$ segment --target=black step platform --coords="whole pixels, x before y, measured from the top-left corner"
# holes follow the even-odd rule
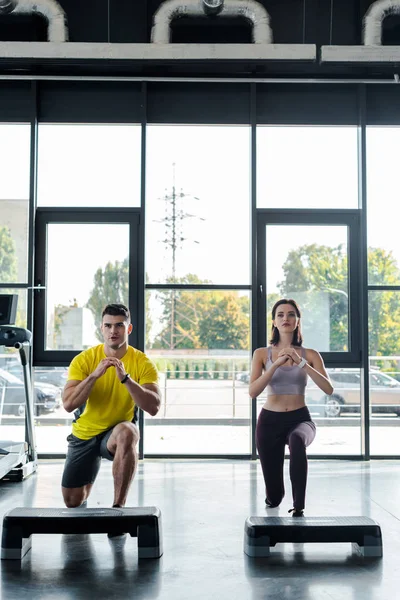
[[[161,512],[157,507],[140,507],[136,508],[15,508],[4,515],[3,523],[1,559],[20,559],[31,549],[31,534],[72,534],[95,533],[119,533],[124,532],[138,538],[138,552],[139,558],[158,558],[163,554],[162,537]]]
[[[362,555],[368,557],[382,557],[382,539],[380,525],[372,519],[365,517],[288,517],[284,518],[278,517],[248,517],[245,523],[244,540],[244,551],[248,556],[257,557],[265,557],[270,555],[270,548],[281,542],[303,543],[308,542],[330,543],[339,542],[351,542],[355,550]]]

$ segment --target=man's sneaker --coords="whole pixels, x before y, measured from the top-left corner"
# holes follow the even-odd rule
[[[127,535],[127,533],[125,532],[120,532],[116,533],[109,533],[107,534],[108,538],[112,539],[113,538],[121,538]],[[119,505],[113,505],[112,508],[124,508]]]

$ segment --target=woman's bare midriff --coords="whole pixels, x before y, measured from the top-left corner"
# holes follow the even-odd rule
[[[275,395],[269,395],[263,407],[264,409],[276,412],[285,412],[295,410],[302,408],[306,406],[305,401],[305,395],[293,395],[277,394]]]

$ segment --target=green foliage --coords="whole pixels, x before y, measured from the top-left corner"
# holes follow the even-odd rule
[[[200,377],[199,365],[197,364],[196,363],[195,368],[194,379],[199,379]]]
[[[175,379],[179,379],[180,377],[180,368],[179,363],[176,363],[175,368]]]
[[[185,349],[249,349],[249,304],[248,297],[240,296],[236,291],[204,291],[194,292],[190,290],[172,290],[158,293],[163,309],[161,320],[163,327],[161,331],[154,341],[152,348]],[[203,284],[209,282],[200,279],[193,274],[189,274],[175,282],[182,284]]]
[[[122,303],[129,307],[129,268],[128,257],[122,261],[108,262],[104,268],[99,267],[94,275],[93,288],[90,293],[86,307],[90,309],[93,315],[96,326],[96,336],[101,343],[103,339],[100,327],[101,325],[101,315],[104,308],[107,304],[114,303]],[[146,347],[150,346],[149,336],[152,325],[149,306],[150,295],[146,293],[145,300],[146,324]]]
[[[203,379],[208,379],[209,377],[208,367],[207,362],[204,362],[203,367],[203,374],[202,372]]]
[[[17,272],[17,262],[14,239],[11,236],[11,232],[9,228],[5,226],[0,226],[0,283],[17,282],[18,277]]]
[[[328,294],[330,322],[330,346],[332,351],[346,351],[349,327],[348,318],[348,286],[347,275],[348,269],[346,253],[341,245],[334,248],[321,245],[311,244],[302,246],[290,252],[283,266],[284,278],[279,285],[280,297],[292,297],[301,292],[323,292]],[[369,293],[369,313],[368,317],[369,335],[369,355],[400,355],[400,299],[398,293],[387,291],[375,291]],[[398,285],[400,281],[400,269],[392,253],[380,248],[368,248],[368,264],[369,284],[374,285]],[[300,308],[307,308],[313,322],[311,326],[317,327],[321,317],[315,294],[304,295],[305,301]],[[271,295],[268,298],[268,332],[271,325],[270,309],[279,296]]]
[[[348,344],[348,280],[347,255],[345,250],[341,244],[335,247],[312,244],[308,244],[290,251],[283,266],[284,278],[278,286],[282,297],[292,297],[301,292],[323,292],[328,296],[330,323],[330,351],[346,351]],[[301,307],[303,311],[307,310],[308,318],[313,320],[308,326],[317,327],[324,315],[320,313],[321,309],[317,294],[305,295]]]
[[[128,260],[127,258],[122,261],[108,262],[104,268],[98,268],[94,276],[94,282],[92,291],[90,293],[89,299],[86,305],[92,312],[96,326],[96,337],[103,342],[103,337],[100,329],[101,323],[101,315],[105,306],[110,303],[121,303],[128,306],[128,285],[129,269]]]
[[[247,349],[249,346],[249,303],[247,297],[240,297],[237,291],[214,291],[207,293],[207,303],[204,302],[202,312],[198,327],[199,339],[202,348],[225,349]]]
[[[219,379],[220,375],[221,366],[219,362],[217,361],[214,366],[213,373],[213,379],[215,380]]]
[[[189,379],[190,377],[190,366],[188,362],[186,362],[185,367],[185,376],[184,374],[185,379]]]

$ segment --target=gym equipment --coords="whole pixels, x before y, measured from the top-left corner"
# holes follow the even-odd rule
[[[0,325],[6,325],[15,324],[16,315],[18,298],[18,294],[0,294]]]
[[[117,533],[125,532],[138,539],[138,552],[139,558],[159,558],[163,553],[162,536],[161,513],[157,507],[139,507],[137,508],[49,508],[15,508],[5,514],[3,520],[1,559],[22,559],[31,547],[31,536],[36,533],[47,534]]]
[[[292,542],[296,543],[313,542],[331,543],[336,542],[352,542],[353,548],[360,554],[366,557],[382,557],[382,539],[380,525],[371,518],[363,517],[258,517],[248,517],[245,522],[244,551],[248,556],[257,557],[265,557],[270,556],[270,548],[281,542]]]
[[[0,346],[13,347],[18,349],[23,370],[25,397],[26,404],[25,411],[25,442],[16,442],[0,440],[0,479],[5,478],[15,481],[20,481],[36,471],[37,467],[37,457],[34,426],[32,385],[26,349],[29,352],[32,335],[29,330],[11,325],[0,325]]]

